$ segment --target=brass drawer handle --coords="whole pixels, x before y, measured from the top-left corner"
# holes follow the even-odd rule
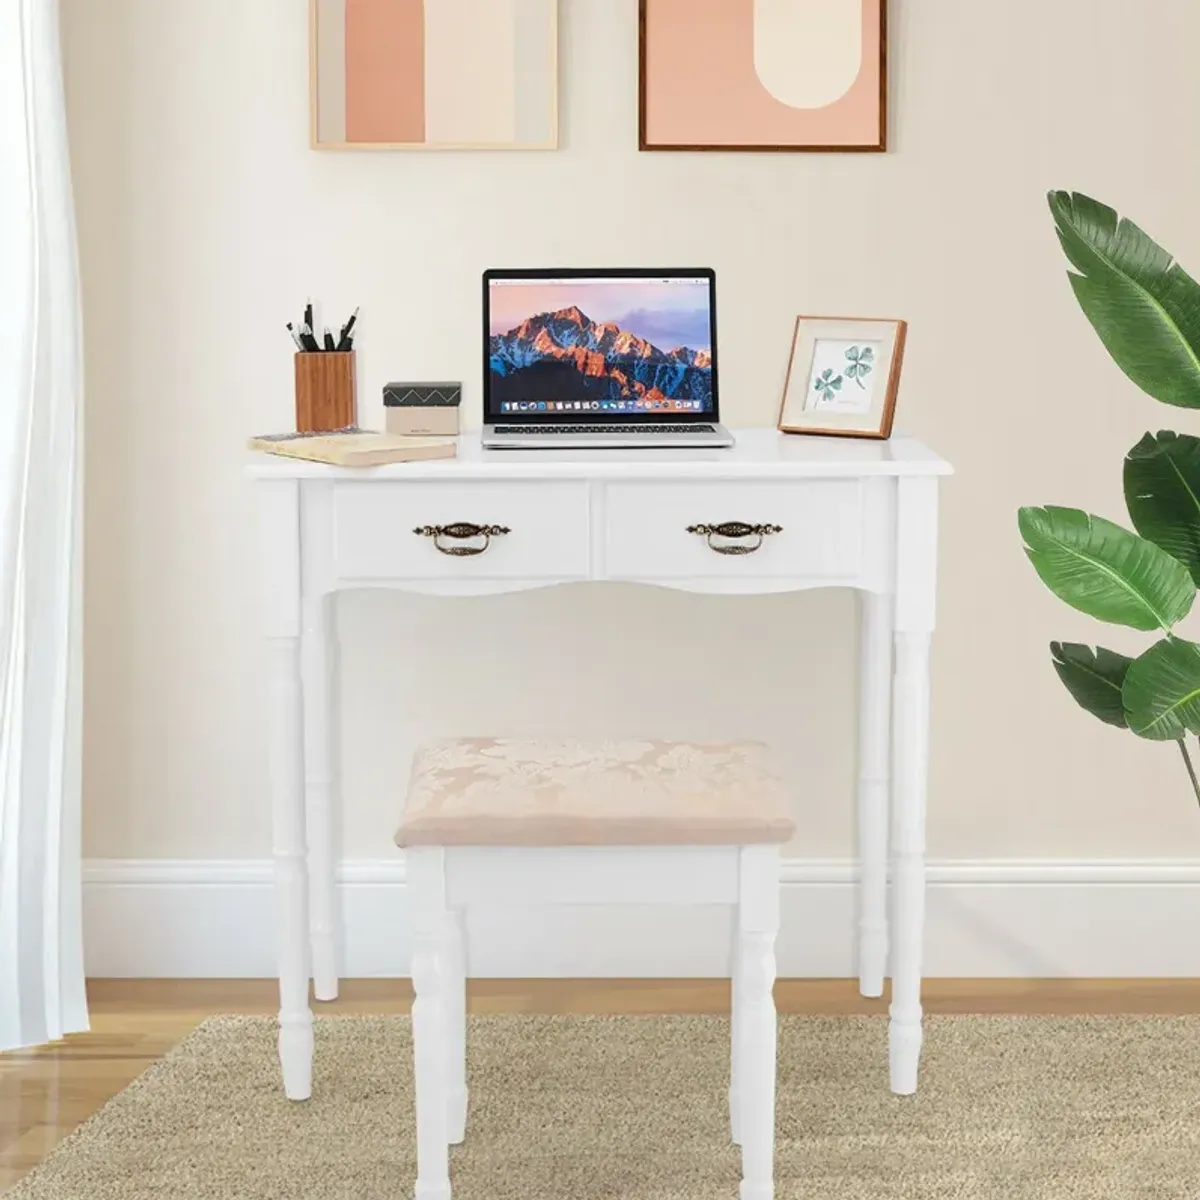
[[[462,557],[482,554],[489,548],[492,537],[505,535],[511,532],[510,528],[500,525],[481,525],[465,522],[457,522],[446,525],[430,525],[417,527],[413,531],[415,535],[433,538],[436,549],[446,555]],[[483,539],[483,545],[444,545],[442,538],[456,540]]]
[[[705,537],[709,548],[718,553],[728,555],[745,555],[758,550],[762,545],[765,536],[782,532],[782,527],[774,524],[750,524],[738,521],[732,521],[714,525],[698,524],[687,527],[687,532]],[[728,541],[714,541],[714,538],[727,539],[755,538],[753,542]]]

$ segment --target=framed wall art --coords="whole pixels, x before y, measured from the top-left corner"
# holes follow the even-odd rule
[[[557,144],[557,0],[310,0],[310,142],[315,149],[554,149]]]
[[[886,0],[640,0],[639,146],[641,150],[880,151],[886,150]]]
[[[783,432],[887,439],[891,434],[908,325],[903,320],[799,316],[796,321],[778,426]]]

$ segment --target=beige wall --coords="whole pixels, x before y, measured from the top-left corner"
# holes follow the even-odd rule
[[[64,0],[66,52],[87,319],[88,445],[86,851],[101,857],[262,857],[269,849],[250,496],[238,470],[244,436],[289,424],[291,354],[283,325],[312,294],[330,321],[361,304],[360,379],[364,419],[380,420],[379,388],[389,378],[464,378],[471,417],[478,403],[478,275],[486,265],[711,263],[719,272],[723,389],[732,425],[773,422],[795,312],[905,316],[912,324],[898,423],[951,458],[960,473],[945,487],[940,632],[936,645],[929,849],[938,856],[1187,856],[1200,852],[1200,824],[1173,750],[1128,739],[1078,714],[1047,666],[1046,640],[1092,638],[1094,626],[1046,596],[1022,558],[1013,513],[1019,502],[1077,502],[1120,517],[1120,458],[1144,428],[1197,423],[1141,397],[1111,366],[1071,299],[1042,195],[1051,186],[1079,187],[1119,205],[1200,270],[1195,114],[1200,110],[1200,8],[1177,0],[1013,0],[1001,6],[950,0],[893,3],[893,152],[888,155],[638,154],[635,149],[636,0],[562,0],[563,149],[557,153],[315,154],[308,149],[304,0]],[[446,732],[583,730],[766,735],[788,746],[800,785],[804,854],[849,853],[854,739],[854,601],[843,593],[734,601],[601,586],[460,602],[362,593],[344,602],[346,853],[386,857],[413,740]],[[1139,640],[1116,630],[1105,639],[1124,648]]]

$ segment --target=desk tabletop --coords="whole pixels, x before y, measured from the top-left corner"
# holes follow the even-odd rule
[[[483,450],[478,429],[459,436],[457,458],[393,464],[370,468],[343,468],[259,452],[251,455],[246,474],[263,479],[325,479],[457,481],[471,479],[764,479],[858,477],[938,476],[953,474],[952,466],[919,441],[898,434],[887,441],[783,434],[769,428],[733,430],[737,445],[729,449],[531,450]]]

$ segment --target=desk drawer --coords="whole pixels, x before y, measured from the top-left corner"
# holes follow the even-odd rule
[[[339,483],[334,492],[334,561],[336,574],[343,579],[516,578],[570,579],[587,577],[589,565],[588,491],[585,483],[353,483]],[[491,534],[471,534],[467,526],[491,527]]]
[[[862,498],[858,480],[837,479],[763,484],[737,482],[704,484],[646,483],[612,485],[607,500],[607,560],[609,577],[653,579],[720,576],[754,578],[803,577],[820,581],[855,577],[861,562]],[[713,527],[732,524],[766,527],[759,532],[735,528],[714,531]]]

